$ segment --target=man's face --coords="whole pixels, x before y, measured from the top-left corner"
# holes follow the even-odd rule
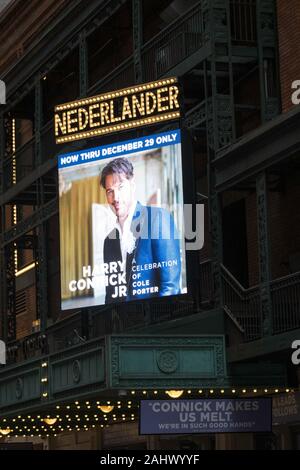
[[[128,180],[124,173],[116,173],[107,175],[105,181],[105,185],[107,201],[113,211],[119,219],[123,220],[127,217],[134,199],[134,195],[135,185],[133,179]]]

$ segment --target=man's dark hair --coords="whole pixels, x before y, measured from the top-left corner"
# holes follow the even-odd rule
[[[126,158],[124,157],[120,157],[122,158],[117,158],[108,163],[103,169],[100,178],[100,184],[105,190],[105,181],[107,176],[113,174],[123,174],[125,175],[127,179],[131,179],[134,175],[133,170],[133,166],[131,162]]]

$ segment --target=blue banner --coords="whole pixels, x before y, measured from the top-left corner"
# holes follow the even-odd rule
[[[181,142],[180,132],[179,128],[174,130],[162,133],[115,143],[64,154],[58,156],[58,167],[63,168],[87,163],[107,158],[118,157],[139,152],[151,150],[173,144],[177,144]]]
[[[140,434],[157,434],[212,433],[257,432],[271,432],[272,428],[272,400],[269,398],[246,398],[244,399],[210,399],[188,400],[142,400],[140,406]]]

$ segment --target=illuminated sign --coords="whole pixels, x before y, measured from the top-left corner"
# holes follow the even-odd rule
[[[279,394],[273,397],[272,402],[273,406],[272,409],[273,421],[274,425],[280,425],[289,423],[294,422],[299,422],[300,418],[300,392],[289,393]]]
[[[56,106],[54,119],[56,143],[61,143],[98,136],[114,132],[174,119],[180,118],[179,89],[176,78],[168,78],[135,86],[82,99]]]
[[[228,399],[160,400],[142,400],[140,404],[140,434],[173,434],[212,433],[271,432],[272,428],[272,400],[269,398],[245,398],[241,399]]]
[[[183,191],[181,153],[181,134],[179,129],[60,155],[58,160],[59,174],[59,198],[62,310],[183,294],[187,292],[186,277],[183,213]]]

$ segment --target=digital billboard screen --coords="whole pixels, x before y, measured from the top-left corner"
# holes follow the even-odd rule
[[[60,251],[61,271],[61,306],[63,310],[100,305],[183,294],[187,292],[183,218],[183,195],[181,137],[180,129],[60,155],[58,159],[59,181]]]

